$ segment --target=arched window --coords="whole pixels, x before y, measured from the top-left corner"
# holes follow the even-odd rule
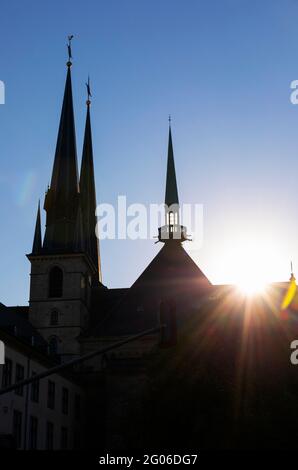
[[[171,210],[171,212],[169,212],[169,225],[173,225],[174,223],[174,214]]]
[[[57,310],[53,310],[50,315],[50,324],[53,325],[57,325],[58,323],[58,312]]]
[[[49,340],[49,354],[52,356],[57,355],[58,351],[58,340],[56,336],[52,336]]]
[[[49,297],[62,297],[63,289],[63,273],[62,271],[59,267],[55,266],[50,270],[49,277]]]

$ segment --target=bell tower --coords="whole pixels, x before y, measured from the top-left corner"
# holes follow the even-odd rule
[[[186,227],[180,225],[180,208],[178,194],[173,148],[171,126],[171,119],[169,116],[169,130],[168,145],[167,168],[165,202],[165,225],[158,229],[158,240],[164,243],[173,242],[183,243],[187,238]]]
[[[48,341],[50,353],[66,361],[80,355],[80,345],[78,338],[88,326],[90,314],[91,292],[92,286],[101,286],[101,281],[98,241],[95,235],[96,218],[95,213],[96,202],[93,163],[90,116],[90,99],[88,91],[87,112],[80,183],[78,173],[71,75],[71,37],[69,37],[67,71],[66,81],[51,182],[45,196],[44,209],[46,213],[46,225],[44,238],[42,243],[40,206],[38,208],[32,252],[27,256],[31,264],[31,273],[29,311],[29,320],[44,338]]]

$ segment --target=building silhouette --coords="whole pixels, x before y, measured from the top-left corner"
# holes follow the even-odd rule
[[[99,242],[95,233],[96,220],[95,211],[97,205],[94,172],[90,102],[90,94],[88,89],[86,120],[80,173],[78,169],[71,75],[71,63],[69,59],[51,181],[45,196],[46,227],[42,238],[40,205],[38,205],[32,250],[27,256],[31,265],[29,307],[7,307],[0,303],[0,337],[6,344],[6,364],[0,370],[2,388],[47,369],[60,362],[66,362],[157,325],[161,306],[170,305],[175,310],[179,332],[190,327],[181,347],[187,347],[187,337],[191,338],[192,346],[187,355],[182,351],[183,362],[179,362],[174,353],[159,353],[160,334],[155,333],[101,356],[89,360],[75,368],[68,369],[51,377],[0,397],[0,443],[22,449],[43,449],[105,447],[112,449],[141,448],[147,443],[155,447],[166,434],[177,444],[195,443],[199,435],[205,447],[239,446],[236,435],[241,435],[241,443],[256,443],[243,431],[248,421],[254,430],[261,421],[250,422],[251,416],[245,412],[235,428],[229,401],[222,398],[227,389],[234,395],[233,383],[239,338],[243,336],[242,314],[246,307],[236,299],[229,286],[214,286],[182,247],[187,238],[187,228],[181,225],[171,126],[169,130],[165,200],[165,224],[157,230],[161,249],[129,289],[110,289],[102,283]],[[259,376],[268,378],[261,391],[249,396],[249,401],[262,396],[276,397],[279,391],[268,390],[267,385],[275,383],[276,376],[288,380],[280,363],[288,370],[288,341],[280,346],[282,361],[276,352],[276,338],[280,339],[279,306],[284,286],[273,286],[270,294],[271,304],[253,305],[267,321],[266,340],[266,355],[263,349],[256,361],[264,366]],[[200,370],[199,383],[188,382],[192,363]],[[279,365],[275,375],[270,372],[268,357],[275,357]],[[254,338],[250,343],[256,351],[255,337],[259,335],[258,324],[254,319],[252,329]],[[285,337],[287,341],[296,334],[297,328],[292,326]],[[194,389],[201,398],[200,405],[190,391]],[[258,405],[257,417],[264,409],[272,417],[265,406]],[[220,359],[216,362],[218,344],[222,345]],[[163,381],[168,394],[158,390]],[[226,418],[226,427],[220,420],[221,413]],[[240,367],[246,370],[246,355]],[[281,435],[276,433],[272,442],[277,442]],[[168,377],[166,370],[178,371]],[[294,392],[297,387],[296,381],[291,379]],[[171,399],[179,391],[177,402]],[[281,405],[279,417],[285,412]],[[246,406],[256,406],[254,400]],[[199,336],[193,343],[194,332]]]
[[[96,349],[100,346],[158,325],[161,302],[173,301],[178,313],[183,313],[186,309],[199,303],[212,284],[185,251],[182,244],[187,238],[186,228],[179,224],[179,204],[171,130],[169,126],[168,156],[165,201],[165,224],[158,229],[158,240],[164,245],[154,259],[129,289],[110,289],[102,284],[99,244],[95,231],[96,221],[96,195],[94,171],[89,88],[88,94],[85,130],[80,172],[78,168],[70,59],[67,64],[67,73],[51,181],[46,193],[43,207],[46,212],[46,227],[42,237],[40,203],[37,211],[32,250],[27,256],[31,265],[29,307],[2,307],[0,326],[7,344],[6,361],[1,378],[3,387],[30,375],[59,362],[65,362]],[[72,442],[67,445],[72,448],[78,439],[73,421],[62,424],[64,416],[48,417],[47,403],[40,404],[37,410],[31,403],[32,415],[26,416],[26,400],[17,404],[17,409],[11,409],[15,399],[13,392],[1,399],[10,410],[0,432],[15,436],[18,448],[59,448],[61,439],[53,444],[53,427],[61,426],[65,448],[66,433],[72,434]],[[82,396],[88,402],[97,403],[99,397],[103,397],[102,384],[98,377],[108,361],[113,361],[113,377],[117,359],[126,357],[132,368],[137,367],[133,380],[138,382],[140,358],[158,344],[159,338],[158,334],[127,348],[123,348],[100,360],[96,359],[85,364],[78,370],[55,376],[56,385],[74,396]],[[99,407],[92,406],[90,413],[85,409],[90,428],[102,419],[102,403]],[[41,362],[27,366],[27,357],[37,355]],[[35,426],[33,446],[30,427]],[[21,376],[16,374],[16,369],[21,370]]]

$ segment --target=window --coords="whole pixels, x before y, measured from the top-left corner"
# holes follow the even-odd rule
[[[68,412],[69,394],[68,389],[64,387],[62,389],[62,413],[67,415],[68,413]]]
[[[48,383],[48,397],[47,404],[48,408],[53,409],[54,409],[55,405],[55,383],[49,380]]]
[[[46,450],[53,450],[54,432],[54,426],[52,422],[47,422],[46,427]]]
[[[80,395],[76,394],[75,397],[75,419],[79,420],[80,418],[81,410]]]
[[[53,356],[57,355],[58,351],[58,340],[56,336],[52,336],[49,340],[49,354]]]
[[[53,327],[54,326],[58,324],[58,312],[57,310],[53,310],[51,313],[50,318],[50,323]]]
[[[36,380],[31,384],[31,401],[37,403],[38,403],[39,399],[39,382],[40,381]],[[37,374],[34,372],[32,372],[32,376],[34,376]]]
[[[10,359],[6,359],[3,367],[2,384],[2,388],[4,388],[10,386],[12,383],[12,362]]]
[[[169,212],[169,225],[173,225],[174,223],[174,214],[171,210],[171,212]]]
[[[61,429],[61,450],[65,450],[67,449],[68,439],[68,432],[67,428],[63,427]]]
[[[38,421],[36,417],[32,416],[30,416],[29,433],[29,448],[32,449],[36,449],[37,447],[37,437],[38,425]]]
[[[63,291],[63,273],[60,267],[55,266],[50,270],[49,277],[49,297],[62,297]]]
[[[20,411],[14,410],[13,413],[13,435],[15,442],[16,446],[18,449],[21,448],[22,442],[22,414]]]
[[[22,365],[18,364],[16,364],[16,370],[15,381],[16,383],[21,381],[24,380],[24,368]],[[15,394],[20,395],[18,396],[23,396],[23,387],[17,387],[15,390]]]

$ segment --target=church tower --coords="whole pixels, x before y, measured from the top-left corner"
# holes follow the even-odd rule
[[[101,278],[98,241],[95,234],[96,219],[95,214],[96,202],[90,117],[90,96],[88,87],[87,114],[80,181],[79,183],[71,77],[71,54],[69,45],[69,57],[64,95],[51,181],[45,197],[44,208],[46,212],[46,226],[44,239],[42,244],[40,206],[38,208],[32,252],[28,255],[31,265],[31,275],[29,309],[29,320],[48,342],[51,353],[65,361],[80,355],[80,344],[77,338],[87,329],[90,315],[91,290],[92,286],[101,286]]]

